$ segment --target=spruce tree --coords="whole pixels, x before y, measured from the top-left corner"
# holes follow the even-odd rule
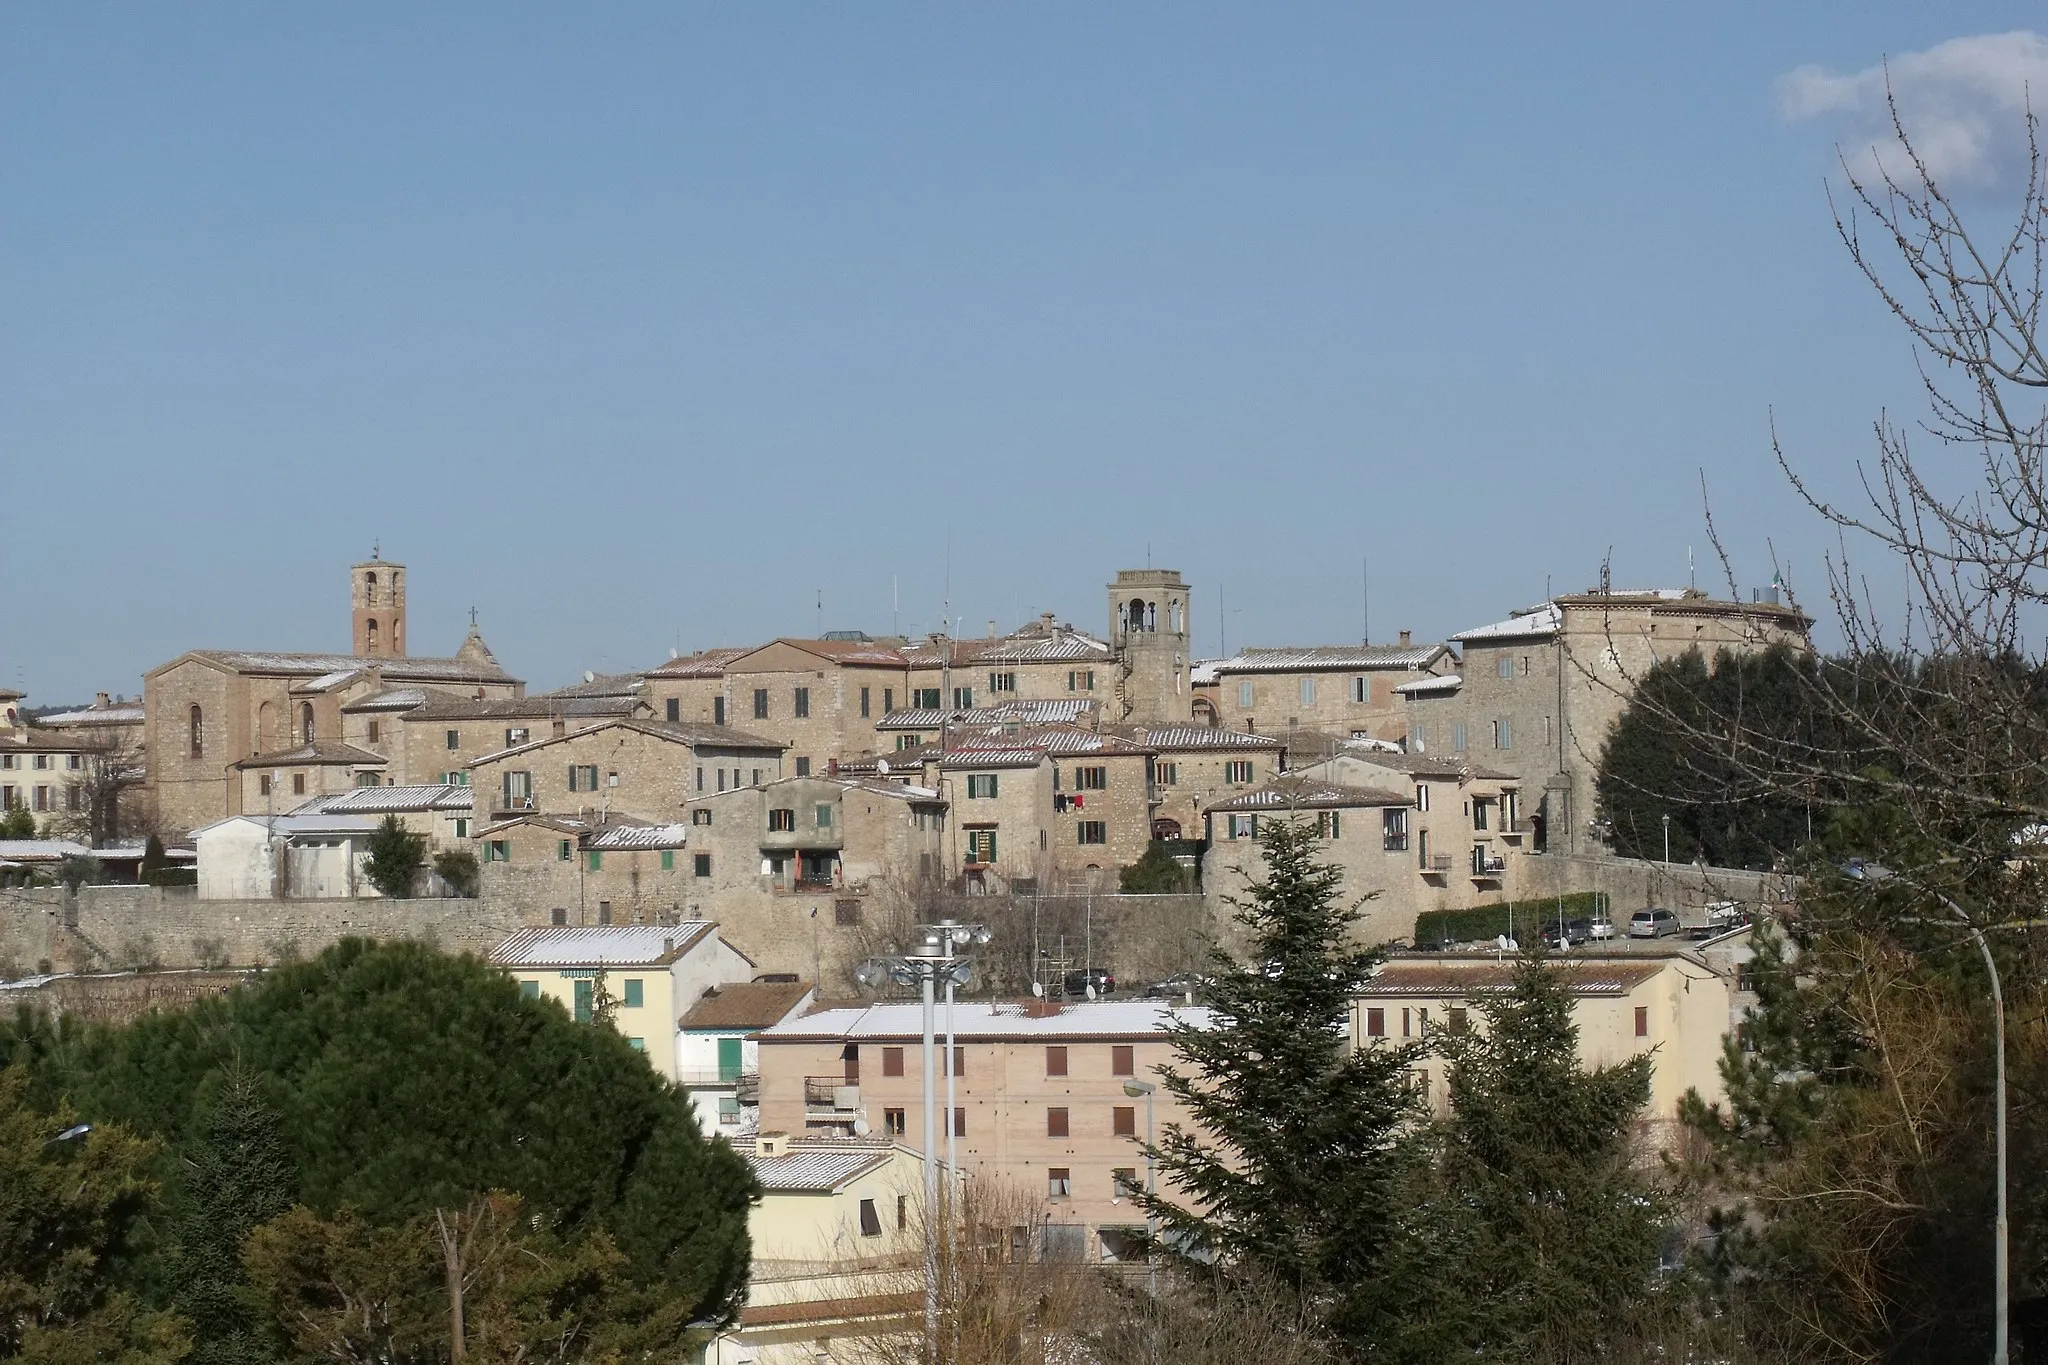
[[[1539,948],[1517,959],[1510,990],[1472,1003],[1483,1024],[1471,1032],[1433,1040],[1449,1065],[1450,1112],[1438,1128],[1427,1188],[1412,1224],[1425,1240],[1412,1251],[1431,1260],[1427,1295],[1415,1302],[1407,1327],[1406,1359],[1591,1360],[1634,1335],[1658,1303],[1659,1248],[1669,1214],[1668,1198],[1632,1162],[1632,1132],[1649,1096],[1650,1057],[1589,1070],[1580,1064],[1570,973],[1582,968],[1548,961]]]
[[[188,1159],[185,1208],[179,1222],[179,1250],[174,1272],[175,1298],[179,1311],[192,1322],[196,1343],[192,1359],[195,1365],[260,1365],[273,1355],[252,1314],[242,1257],[249,1231],[291,1207],[298,1183],[273,1112],[252,1076],[238,1066],[228,1073],[199,1141]]]
[[[365,865],[365,876],[382,895],[392,899],[410,896],[413,882],[426,860],[427,838],[406,829],[395,814],[386,816],[369,840],[369,857]]]
[[[1407,1162],[1406,1132],[1418,1115],[1406,1072],[1413,1053],[1400,1046],[1353,1049],[1347,1031],[1351,997],[1383,956],[1353,939],[1358,909],[1342,901],[1338,869],[1318,862],[1315,826],[1275,819],[1261,824],[1265,874],[1232,903],[1247,936],[1248,966],[1218,951],[1210,993],[1214,1027],[1177,1026],[1172,1034],[1179,1065],[1162,1073],[1162,1085],[1186,1107],[1191,1123],[1167,1126],[1156,1151],[1162,1192],[1152,1203],[1165,1246],[1193,1265],[1209,1261],[1253,1273],[1291,1293],[1304,1330],[1334,1336],[1355,1353],[1363,1353],[1384,1328],[1389,1302],[1400,1290],[1383,1284],[1380,1273],[1399,1219],[1398,1192]]]

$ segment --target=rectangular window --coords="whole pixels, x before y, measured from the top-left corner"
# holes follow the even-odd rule
[[[644,983],[642,979],[630,978],[623,981],[622,994],[622,1005],[627,1008],[639,1008],[644,1006]]]
[[[680,723],[680,698],[668,698],[665,707],[666,720],[672,724]]]
[[[924,688],[911,690],[911,707],[919,709],[938,709],[943,706],[941,688]]]
[[[1356,704],[1364,704],[1370,701],[1370,679],[1366,676],[1356,676],[1350,680],[1350,700]]]
[[[1316,681],[1312,676],[1299,679],[1298,688],[1299,699],[1302,705],[1309,706],[1315,704],[1316,692]]]
[[[722,1126],[735,1126],[741,1121],[742,1111],[739,1099],[735,1095],[718,1096],[717,1121]]]
[[[573,855],[573,841],[566,839],[558,841],[558,861],[570,861]]]
[[[1504,653],[1497,658],[1497,673],[1499,678],[1510,679],[1515,676],[1514,660],[1512,655]]]
[[[609,926],[612,922],[612,908],[610,900],[599,900],[597,917],[599,926]]]
[[[1107,790],[1107,766],[1086,766],[1074,768],[1074,789],[1079,790]]]
[[[1229,814],[1226,818],[1226,837],[1233,840],[1255,838],[1257,827],[1255,814]]]
[[[751,771],[751,785],[758,788],[762,783],[762,769],[756,768]]]
[[[379,722],[371,719],[367,724],[367,739],[372,745],[380,741],[380,729]],[[77,756],[73,756],[73,767],[78,766]]]
[[[1046,1076],[1051,1077],[1064,1077],[1068,1075],[1067,1047],[1063,1046],[1046,1046]]]
[[[293,773],[292,782],[294,794],[304,795],[306,791],[306,775],[302,773]],[[46,804],[43,799],[47,796],[49,789],[45,787],[38,787],[39,806],[46,808]]]
[[[884,1111],[885,1133],[891,1136],[901,1136],[905,1134],[907,1126],[905,1108],[886,1108]]]
[[[454,821],[454,836],[459,839],[467,838],[469,834],[469,828],[470,820],[465,817],[457,817]]]
[[[1225,782],[1231,784],[1250,784],[1254,779],[1254,763],[1249,760],[1228,760],[1225,765]]]
[[[882,1052],[882,1073],[884,1077],[901,1077],[905,1075],[905,1049],[900,1047],[883,1047]]]
[[[1452,1035],[1464,1035],[1468,1030],[1468,1011],[1463,1008],[1453,1007],[1447,1010],[1448,1020],[1448,1032]]]
[[[1494,747],[1498,750],[1508,750],[1512,748],[1512,722],[1506,719],[1498,719],[1493,722],[1494,738]]]
[[[1336,811],[1320,811],[1317,820],[1319,837],[1332,840],[1341,838],[1341,813]]]
[[[518,808],[530,802],[532,794],[532,781],[530,772],[522,771],[507,771],[502,776],[502,790],[507,808]]]
[[[1471,804],[1472,827],[1476,831],[1483,831],[1489,829],[1492,802],[1484,798],[1474,798]]]
[[[1048,1168],[1048,1199],[1065,1199],[1071,1197],[1072,1190],[1071,1173],[1069,1168]]]
[[[1412,1037],[1412,1020],[1411,1009],[1403,1008],[1401,1012],[1402,1030],[1402,1038]]]
[[[1634,1031],[1636,1037],[1649,1037],[1649,1009],[1645,1006],[1639,1006],[1634,1008]]]
[[[832,828],[834,821],[834,806],[829,803],[820,803],[814,806],[814,823],[816,828],[824,830]]]
[[[460,731],[453,729],[445,730],[445,748],[450,751],[459,750],[461,746],[460,739]]]
[[[882,1233],[881,1224],[875,1201],[871,1199],[860,1199],[858,1207],[858,1213],[861,1236],[869,1237],[877,1237]]]
[[[860,707],[860,717],[869,718],[871,714],[871,688],[862,686],[859,693]]]
[[[905,733],[897,736],[896,748],[900,750],[913,749],[920,747],[923,743],[921,735]]]
[[[795,813],[793,808],[773,808],[768,811],[768,831],[773,832],[793,832],[795,827]]]
[[[695,854],[693,860],[693,874],[699,878],[709,878],[712,874],[712,860],[710,854]]]
[[[806,687],[798,687],[793,690],[793,697],[794,717],[799,718],[808,718],[810,714],[810,689]]]
[[[35,770],[48,770],[51,765],[51,759],[49,755],[40,753],[33,756],[32,765]]]
[[[1366,1012],[1366,1036],[1375,1038],[1384,1037],[1386,1032],[1385,1023],[1385,1012],[1383,1008],[1369,1008]]]
[[[1383,811],[1383,850],[1389,852],[1405,852],[1408,847],[1408,811],[1403,808],[1388,808]]]
[[[1467,729],[1465,721],[1453,722],[1452,729],[1452,749],[1457,752],[1464,752],[1467,748]]]
[[[692,811],[691,816],[691,823],[696,826],[709,827],[712,823],[712,810],[700,808]]]
[[[509,841],[503,840],[486,841],[485,848],[485,862],[509,862]]]
[[[811,761],[809,756],[795,758],[794,762],[795,776],[800,777],[807,777],[811,775]],[[735,770],[735,785],[738,786],[738,770]]]
[[[883,711],[885,716],[894,710],[893,697],[893,688],[884,688],[883,693]]]
[[[1135,1077],[1134,1045],[1112,1045],[1112,1075],[1116,1077]]]
[[[722,695],[713,697],[713,721],[715,725],[723,726],[726,722],[726,698]]]
[[[1071,670],[1068,675],[1067,689],[1071,692],[1093,691],[1095,684],[1093,670]]]
[[[594,981],[589,979],[578,979],[573,984],[573,1016],[577,1023],[587,1023],[592,1021],[595,1011]]]
[[[1112,1174],[1112,1199],[1118,1200],[1135,1198],[1141,1189],[1135,1168],[1114,1168]]]
[[[1017,690],[1015,672],[991,672],[988,676],[990,693],[998,695],[1006,693],[1014,694]]]
[[[1255,689],[1254,684],[1251,680],[1240,681],[1238,688],[1238,705],[1243,709],[1248,709],[1254,705]]]
[[[841,927],[856,926],[862,923],[863,915],[861,902],[856,899],[839,899],[834,901],[834,924]]]
[[[1177,763],[1166,762],[1154,764],[1154,779],[1156,785],[1165,786],[1178,785],[1178,774]]]
[[[753,690],[753,715],[755,719],[767,719],[769,715],[769,691],[765,688],[758,688]]]
[[[540,985],[538,981],[530,980],[521,980],[520,985],[520,991],[523,998],[530,999],[537,999],[540,995]]]
[[[1048,1107],[1047,1112],[1047,1137],[1065,1138],[1069,1136],[1069,1110],[1065,1107]]]
[[[956,1077],[964,1076],[966,1055],[965,1048],[957,1045],[952,1050],[952,1070],[950,1074]]]
[[[1421,813],[1427,813],[1430,808],[1430,789],[1426,783],[1418,783],[1415,789],[1415,803],[1417,811]]]
[[[997,830],[990,828],[968,830],[967,859],[968,863],[993,864],[997,859]]]
[[[509,747],[526,743],[529,737],[529,729],[521,727],[509,728],[505,731],[505,746]]]
[[[597,872],[602,870],[603,862],[602,850],[592,849],[587,851],[587,870],[591,872]]]
[[[955,710],[971,710],[973,706],[973,689],[969,686],[957,686],[953,689],[952,700],[952,705]]]
[[[1136,1137],[1135,1106],[1114,1106],[1112,1110],[1112,1135],[1120,1137]]]
[[[570,765],[568,769],[568,788],[570,792],[595,792],[597,788],[597,767],[593,765]]]
[[[953,1112],[953,1136],[962,1137],[966,1136],[966,1109],[962,1107],[956,1107]]]
[[[675,851],[671,849],[661,850],[660,865],[662,871],[672,871],[674,867]]]
[[[969,774],[967,781],[967,794],[970,799],[992,799],[997,797],[999,789],[998,774]]]
[[[1082,845],[1107,845],[1107,827],[1104,821],[1082,821],[1077,823],[1077,842]]]
[[[258,794],[265,796],[272,795],[272,779],[270,774],[264,774],[259,776]]]

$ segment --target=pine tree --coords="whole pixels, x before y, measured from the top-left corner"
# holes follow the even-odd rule
[[[403,898],[410,895],[413,882],[425,862],[427,843],[425,836],[407,830],[395,814],[387,815],[369,839],[369,855],[364,871],[371,884],[383,895],[390,898]]]
[[[15,840],[34,839],[37,832],[34,816],[18,798],[8,805],[4,812],[0,812],[0,838]]]
[[[152,884],[155,878],[169,866],[164,845],[159,835],[152,833],[147,836],[143,855],[138,868],[138,881],[143,884]]]
[[[1423,1240],[1413,1253],[1431,1260],[1427,1297],[1415,1302],[1406,1330],[1408,1359],[1592,1360],[1641,1329],[1659,1302],[1659,1248],[1669,1213],[1668,1198],[1632,1165],[1632,1131],[1649,1095],[1651,1060],[1646,1056],[1589,1071],[1580,1064],[1570,965],[1550,963],[1538,948],[1517,960],[1510,990],[1472,1003],[1483,1024],[1471,1032],[1433,1040],[1449,1065],[1450,1112],[1436,1130],[1427,1189],[1412,1223]]]
[[[1398,1221],[1397,1194],[1408,1158],[1404,1134],[1418,1115],[1406,1074],[1412,1053],[1404,1048],[1353,1049],[1347,1027],[1351,995],[1383,956],[1354,942],[1357,909],[1341,902],[1339,871],[1316,861],[1317,839],[1313,825],[1276,819],[1261,825],[1266,874],[1231,902],[1248,936],[1249,967],[1217,952],[1210,995],[1215,1027],[1173,1029],[1178,1066],[1162,1074],[1162,1085],[1185,1105],[1192,1123],[1167,1127],[1157,1146],[1161,1194],[1152,1204],[1166,1246],[1187,1259],[1242,1267],[1292,1294],[1304,1330],[1329,1333],[1360,1352],[1382,1331],[1390,1300],[1402,1291],[1381,1282],[1380,1272]]]
[[[229,1072],[210,1114],[202,1137],[189,1159],[185,1208],[179,1227],[179,1252],[174,1274],[178,1309],[193,1323],[197,1344],[192,1358],[196,1365],[258,1365],[273,1357],[252,1313],[241,1256],[249,1231],[291,1207],[298,1182],[272,1111],[252,1076],[238,1066]]]

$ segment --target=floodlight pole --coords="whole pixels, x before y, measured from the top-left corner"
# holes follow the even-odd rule
[[[917,967],[921,988],[922,1010],[923,1169],[925,1188],[925,1337],[927,1354],[935,1356],[938,1337],[939,1305],[938,1278],[938,1182],[936,1160],[934,1049],[934,1003],[935,975],[929,963],[918,963]]]

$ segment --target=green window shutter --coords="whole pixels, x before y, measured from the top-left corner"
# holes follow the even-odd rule
[[[591,849],[588,854],[588,869],[593,872],[601,870],[602,866],[602,854],[601,850]]]
[[[661,851],[661,868],[665,871],[674,870],[674,849]]]
[[[721,1038],[717,1040],[718,1076],[722,1082],[731,1083],[738,1079],[742,1071],[742,1040],[738,1038]]]
[[[644,983],[641,979],[629,978],[623,984],[623,1006],[636,1008],[644,1006]]]
[[[594,1016],[594,981],[587,979],[579,979],[574,982],[574,1019],[580,1023],[590,1023]]]

